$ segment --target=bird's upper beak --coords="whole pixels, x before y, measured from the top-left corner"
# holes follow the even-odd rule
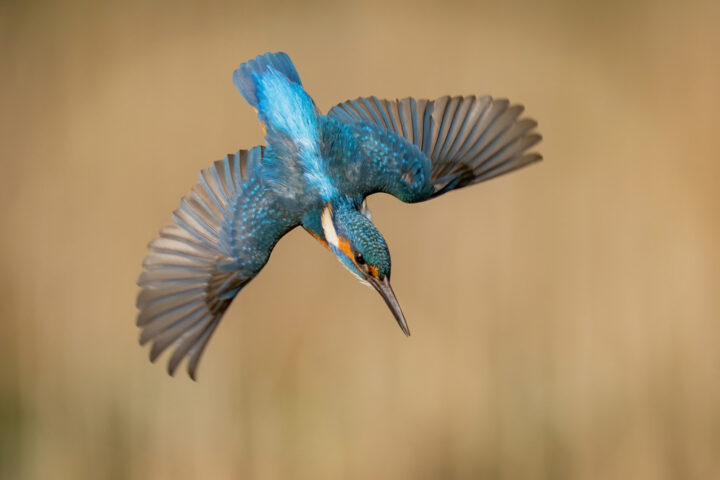
[[[381,295],[392,312],[398,324],[406,336],[410,336],[410,332],[399,303],[392,289],[388,276],[383,280],[379,280],[368,274],[367,278],[369,282]]]

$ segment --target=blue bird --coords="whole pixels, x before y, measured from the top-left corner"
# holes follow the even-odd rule
[[[526,152],[540,140],[534,120],[520,117],[524,107],[487,96],[443,97],[432,101],[409,98],[393,101],[367,97],[340,103],[323,116],[303,87],[293,63],[285,53],[266,53],[241,65],[233,74],[234,85],[253,108],[265,128],[265,145],[230,154],[199,173],[199,183],[181,201],[170,222],[149,245],[138,284],[141,288],[137,301],[141,345],[152,342],[149,358],[153,361],[170,346],[174,347],[167,369],[172,376],[185,357],[190,378],[196,379],[198,363],[208,342],[234,297],[260,272],[280,238],[299,225],[331,251],[352,274],[379,291],[405,335],[411,334],[390,284],[391,264],[387,243],[373,223],[365,198],[381,191],[409,203],[424,201],[498,176],[540,160],[540,154]]]

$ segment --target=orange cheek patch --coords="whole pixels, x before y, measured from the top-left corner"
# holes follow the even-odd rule
[[[349,241],[346,238],[338,236],[339,241],[338,248],[346,255],[351,259],[354,261],[354,255],[352,252]]]
[[[375,266],[368,266],[369,272],[374,278],[379,279],[378,268]]]

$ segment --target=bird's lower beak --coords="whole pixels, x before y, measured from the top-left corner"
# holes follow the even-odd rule
[[[410,336],[410,332],[399,303],[393,291],[389,281],[389,277],[387,277],[383,280],[379,280],[371,276],[368,276],[368,280],[383,298],[393,314],[400,327],[406,336]]]

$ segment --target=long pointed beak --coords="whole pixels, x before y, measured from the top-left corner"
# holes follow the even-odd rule
[[[393,314],[398,324],[406,336],[410,337],[410,332],[399,303],[393,291],[389,281],[389,277],[386,277],[383,281],[378,280],[371,276],[367,276],[368,280],[381,295]]]

